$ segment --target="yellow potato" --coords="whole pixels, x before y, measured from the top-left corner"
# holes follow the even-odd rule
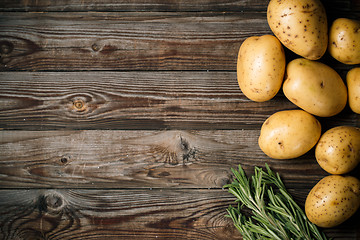
[[[270,35],[248,37],[242,44],[239,51],[237,63],[237,75],[239,87],[246,97],[254,101],[261,102],[269,100],[275,96],[280,89],[282,84],[285,70],[285,56],[283,48],[281,44],[277,38],[271,35]]]
[[[267,10],[267,21],[272,31],[275,35],[286,47],[302,57],[312,60],[320,59],[326,51],[328,43],[328,35],[327,18],[325,10],[320,0],[270,0]]]
[[[358,114],[360,114],[360,67],[359,67],[351,69],[348,73],[347,72],[346,79],[348,91],[348,99],[349,105],[352,111]]]
[[[272,115],[263,123],[258,141],[260,149],[271,158],[280,159],[289,159],[298,157],[304,154],[314,147],[321,135],[321,126],[318,120],[310,114],[302,110],[287,110],[283,111],[277,112]]]
[[[322,168],[326,171],[331,174],[345,174],[349,172],[355,168],[359,164],[360,160],[360,128],[349,126],[339,126],[331,129],[325,132],[321,137],[315,149],[315,156],[317,161]]]
[[[329,51],[330,55],[339,61],[345,64],[360,64],[360,21],[344,18],[337,18],[333,23],[330,28],[329,35]]]
[[[292,60],[286,67],[287,75],[283,85],[283,91],[286,97],[297,106],[314,115],[322,117],[328,117],[336,115],[343,110],[347,102],[347,89],[339,74],[334,70],[325,64],[315,61],[308,60],[303,58]]]
[[[312,189],[308,195],[305,204],[305,213],[310,221],[320,227],[328,228],[337,226],[351,217],[356,212],[360,205],[360,181],[356,178],[352,176],[330,175],[320,180]]]

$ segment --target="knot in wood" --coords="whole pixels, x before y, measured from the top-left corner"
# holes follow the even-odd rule
[[[14,47],[14,46],[11,42],[7,41],[0,41],[0,54],[9,54],[13,51]]]
[[[95,42],[91,47],[93,51],[97,52],[98,50],[99,52],[100,48]]]
[[[48,207],[49,208],[53,209],[57,209],[61,207],[63,203],[62,198],[60,196],[56,195],[48,195],[50,196],[46,196],[46,203]]]
[[[85,111],[87,108],[86,104],[83,100],[79,99],[77,99],[73,101],[73,106],[76,111],[81,112]]]
[[[65,203],[62,195],[56,192],[50,192],[41,196],[39,202],[39,209],[49,213],[56,213],[61,212],[65,205]]]
[[[196,157],[195,156],[197,151],[195,147],[190,147],[189,143],[186,139],[181,136],[180,137],[180,143],[181,149],[183,153],[182,156],[183,166],[185,163],[185,161],[189,161],[190,159],[194,159],[195,161]]]
[[[62,164],[66,164],[68,161],[68,157],[64,157],[66,156],[62,157],[61,157],[60,161]]]

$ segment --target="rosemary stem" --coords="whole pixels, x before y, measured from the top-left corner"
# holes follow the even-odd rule
[[[236,197],[238,204],[238,209],[231,206],[227,209],[228,215],[233,221],[235,226],[242,235],[245,240],[268,239],[283,240],[301,239],[312,240],[327,240],[326,236],[318,230],[318,228],[308,220],[304,212],[294,200],[287,190],[278,173],[275,174],[266,163],[266,171],[259,167],[255,167],[255,174],[249,179],[240,165],[238,171],[231,169],[235,177],[232,183],[224,186],[232,194]],[[253,216],[247,217],[241,213],[243,206],[251,210]]]

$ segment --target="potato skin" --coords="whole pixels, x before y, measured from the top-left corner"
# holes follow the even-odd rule
[[[347,72],[346,79],[348,91],[348,98],[349,106],[354,113],[360,114],[360,67],[359,67],[351,69],[348,73]]]
[[[352,176],[330,175],[320,180],[311,190],[306,199],[305,204],[305,213],[310,221],[320,227],[329,228],[339,225],[351,217],[356,212],[360,205],[360,181],[356,178]]]
[[[322,168],[326,171],[331,174],[345,174],[349,172],[355,168],[359,164],[360,160],[360,128],[349,126],[340,126],[329,129],[321,136],[319,141],[315,149],[315,156],[317,161]]]
[[[314,115],[322,117],[331,117],[341,112],[345,108],[347,101],[347,89],[339,74],[332,68],[320,62],[308,60],[303,58],[298,58],[288,63],[286,70],[286,78],[283,85],[283,91],[286,97],[297,106]]]
[[[286,63],[284,50],[279,40],[275,37],[271,35],[265,35],[261,36],[255,36],[247,38],[242,44],[238,53],[237,68],[237,76],[239,87],[246,97],[257,102],[261,102],[269,100],[275,96],[280,89],[282,84],[285,70],[285,65]]]
[[[320,0],[271,0],[268,5],[267,12],[267,21],[272,31],[275,35],[288,49],[305,58],[312,60],[320,59],[326,51],[328,43],[328,29],[326,12]]]
[[[329,35],[329,45],[328,49],[331,56],[337,60],[345,64],[360,64],[360,21],[344,18],[337,18],[332,24],[330,28]]]
[[[298,157],[304,154],[314,147],[321,135],[321,126],[318,120],[310,114],[302,110],[286,110],[284,111],[276,112],[267,119],[262,125],[258,142],[259,146],[264,153],[270,157],[276,159],[289,159]]]

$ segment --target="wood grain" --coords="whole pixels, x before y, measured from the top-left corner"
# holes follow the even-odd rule
[[[316,163],[313,150],[300,158],[289,160],[269,159],[259,148],[257,142],[262,122],[275,111],[297,108],[286,99],[281,91],[273,100],[263,103],[256,103],[247,99],[238,88],[236,77],[236,63],[238,50],[243,40],[250,36],[272,34],[266,22],[267,0],[169,0],[127,0],[123,1],[105,0],[1,0],[0,5],[0,239],[180,239],[240,239],[239,233],[225,215],[227,206],[234,203],[235,198],[222,188],[232,177],[230,169],[241,164],[249,175],[255,166],[263,166],[267,163],[280,174],[289,190],[299,204],[303,207],[307,194],[317,181],[328,174]],[[329,0],[324,2],[329,21],[339,17],[360,18],[359,4],[353,0]],[[360,239],[360,210],[350,220],[338,227],[324,230],[328,236],[337,239]],[[348,107],[338,115],[330,118],[319,118],[324,131],[338,125],[360,126],[360,115],[352,113]],[[340,64],[327,54],[320,60],[334,68],[344,78],[351,66]],[[285,49],[288,62],[298,56]],[[360,165],[351,175],[360,177]]]
[[[43,72],[39,73],[19,72],[8,72],[0,73],[0,128],[6,130],[41,130],[108,129],[149,130],[170,129],[187,130],[196,129],[259,129],[266,118],[277,111],[297,108],[285,98],[281,91],[272,101],[257,103],[249,100],[243,95],[238,86],[235,72],[209,72]],[[355,114],[347,107],[343,112],[335,117],[320,119],[325,129],[342,124],[359,126],[360,115]]]
[[[62,239],[149,239],[171,239],[175,237],[179,239],[240,239],[239,235],[233,227],[230,219],[225,217],[227,205],[234,203],[233,197],[222,190],[165,190],[159,189],[143,190],[42,190],[33,189],[25,192],[17,190],[0,190],[0,238],[5,240],[16,239]]]
[[[231,11],[236,12],[249,11],[266,11],[268,0],[244,0],[240,1],[234,0],[199,0],[195,1],[189,0],[178,0],[174,1],[162,0],[128,0],[124,1],[108,0],[97,1],[91,0],[74,0],[70,1],[62,0],[55,1],[47,0],[38,0],[34,1],[24,0],[2,0],[0,3],[0,11],[39,11],[43,12],[54,11],[111,11],[117,11],[121,12],[126,11],[175,11],[179,12],[188,11],[195,11],[199,12],[208,11]],[[359,11],[360,7],[357,0],[326,0],[325,3],[328,12],[350,11]]]
[[[272,34],[266,20],[266,12],[244,12],[120,12],[31,12],[27,13],[11,12],[3,12],[0,16],[0,71],[14,70],[45,71],[77,71],[120,70],[124,71],[145,70],[204,70],[235,71],[237,55],[240,46],[244,39],[256,35]],[[334,63],[336,69],[347,70],[351,67],[335,62],[330,56],[323,58]],[[344,16],[338,13],[332,17],[339,17]],[[289,52],[290,58],[296,57]]]
[[[124,1],[106,0],[100,1],[78,0],[73,0],[69,5],[69,2],[63,0],[54,2],[47,0],[34,1],[12,0],[3,0],[0,4],[0,10],[3,11],[121,11],[119,12],[128,11],[195,11],[199,12],[204,11],[238,11],[247,9],[256,10],[254,9],[264,10],[266,7],[266,1],[260,0],[246,0],[242,1],[226,0],[200,0],[196,1],[186,0],[169,1],[165,0],[128,0]]]
[[[56,13],[15,13],[11,12],[0,14],[0,41],[2,45],[7,45],[8,51],[2,55],[0,70],[50,70],[54,71],[93,70],[235,70],[237,54],[241,42],[246,38],[255,34],[259,35],[271,33],[266,21],[266,15],[262,13],[197,13],[159,12],[91,13],[66,12]]]
[[[224,190],[218,189],[145,189],[141,190],[131,189],[127,190],[115,189],[106,190],[74,189],[32,189],[30,190],[0,190],[0,238],[5,240],[16,239],[101,239],[171,239],[175,237],[179,239],[212,239],[216,240],[241,239],[238,232],[233,226],[231,220],[225,217],[226,209],[229,205],[235,205],[235,198]],[[324,230],[328,237],[338,240],[359,239],[360,214],[356,214],[344,224],[334,228]]]
[[[130,70],[192,70],[217,70],[235,71],[238,50],[243,40],[251,36],[257,35],[272,34],[266,20],[266,13],[260,12],[245,12],[241,13],[225,12],[194,12],[181,13],[175,12],[127,12],[119,13],[105,12],[97,13],[87,12],[21,13],[5,12],[0,15],[0,71],[14,70],[51,71]],[[332,60],[328,55],[327,59],[334,64],[336,69],[345,70],[351,68]],[[290,58],[297,57],[288,52]]]
[[[293,104],[284,100],[283,94],[272,101],[260,104],[248,100],[241,92],[238,86],[235,73],[231,72],[106,72],[48,73],[9,72],[0,74],[0,128],[5,129],[48,130],[53,129],[229,129],[258,128],[269,115],[276,110],[294,108]]]
[[[172,187],[179,188],[220,188],[230,181],[231,175],[230,167],[237,167],[239,163],[248,171],[253,171],[253,166],[263,166],[267,162],[282,175],[290,188],[296,188],[305,195],[312,186],[326,174],[318,165],[312,152],[299,158],[290,160],[281,160],[269,159],[259,148],[257,142],[260,130],[248,130],[186,131],[95,131],[0,131],[0,188],[115,188],[119,187],[124,188]]]

